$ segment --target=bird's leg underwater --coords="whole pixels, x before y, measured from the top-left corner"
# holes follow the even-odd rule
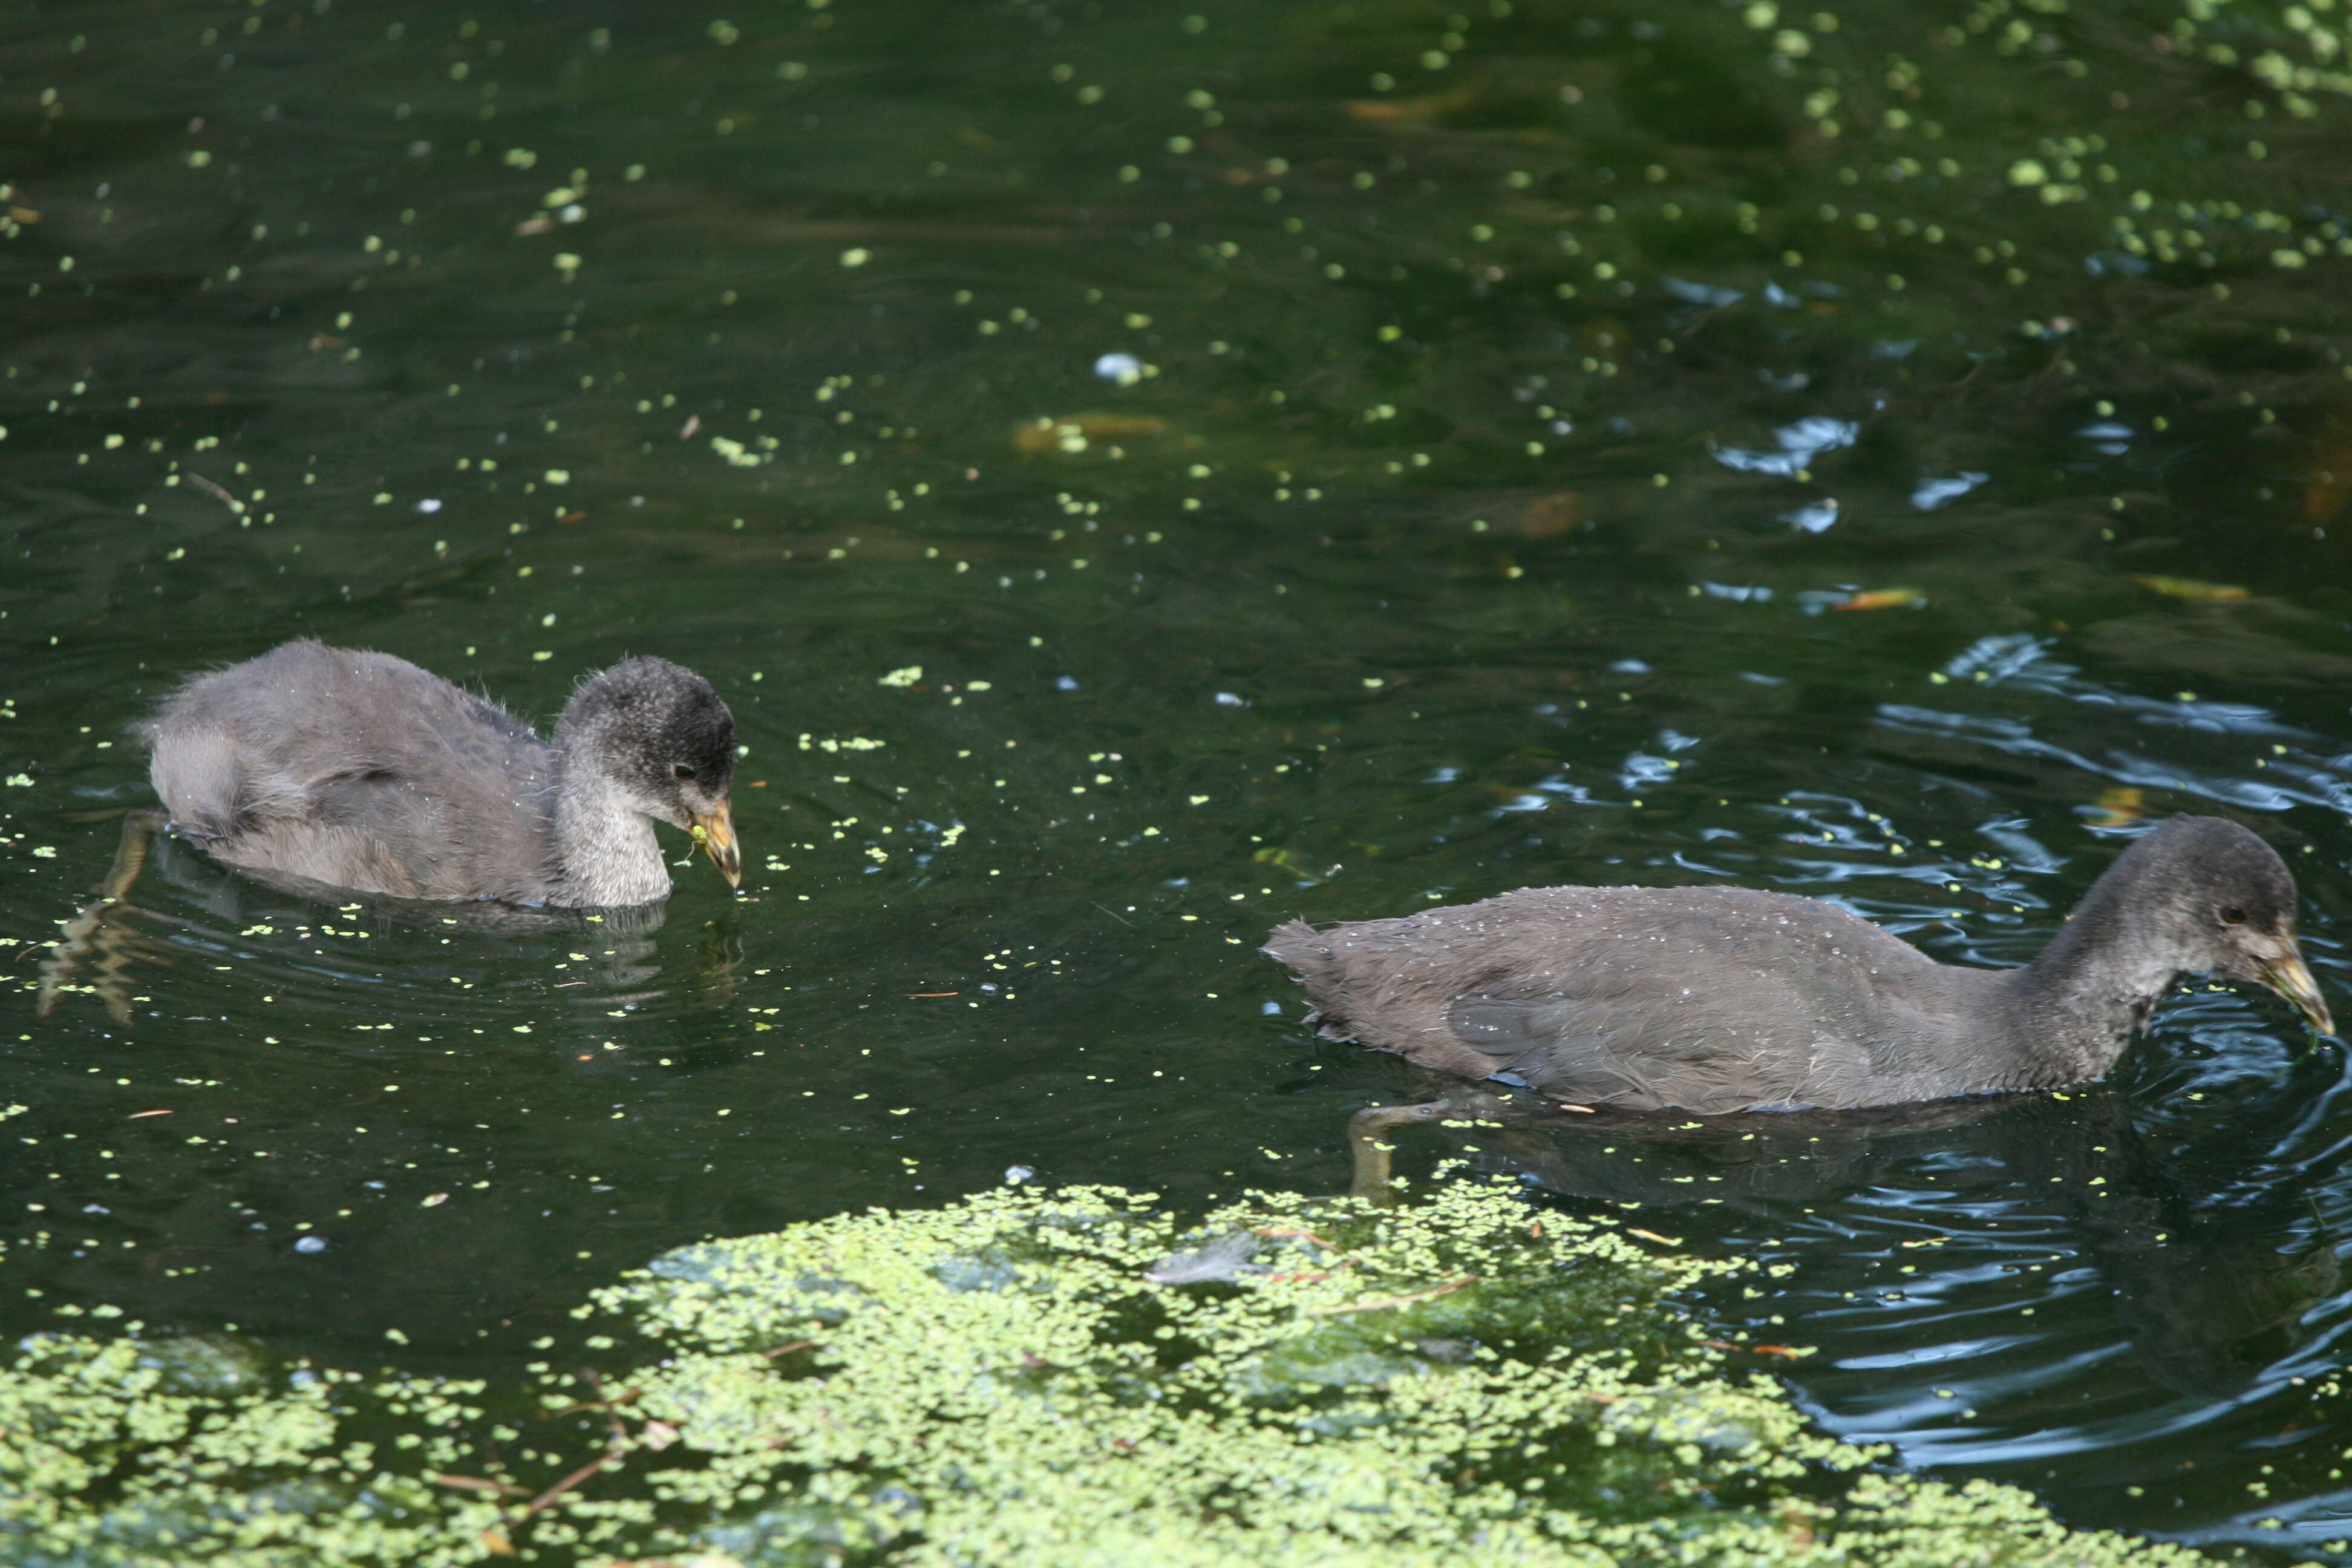
[[[74,988],[74,977],[88,960],[92,977],[83,988],[99,997],[116,1024],[128,1026],[132,1019],[124,973],[136,958],[140,934],[124,918],[139,911],[126,900],[131,889],[147,862],[155,834],[170,826],[166,814],[142,809],[125,816],[114,859],[94,899],[62,924],[61,933],[42,962],[36,1016],[47,1017],[62,993]]]
[[[1348,1125],[1352,1173],[1350,1194],[1381,1206],[1391,1206],[1399,1200],[1391,1177],[1393,1145],[1384,1141],[1388,1133],[1408,1125],[1443,1122],[1451,1125],[1480,1124],[1549,1129],[1560,1126],[1562,1111],[1589,1117],[1596,1114],[1590,1106],[1555,1100],[1507,1096],[1465,1084],[1428,1101],[1407,1105],[1370,1107],[1355,1113]]]
[[[1350,1194],[1378,1206],[1394,1206],[1400,1199],[1391,1181],[1393,1145],[1383,1141],[1386,1135],[1399,1127],[1437,1120],[1452,1108],[1443,1100],[1412,1105],[1367,1107],[1351,1115],[1348,1130],[1352,1171]]]

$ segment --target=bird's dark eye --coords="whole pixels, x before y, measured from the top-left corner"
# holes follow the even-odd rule
[[[2245,910],[2238,907],[2231,906],[2222,908],[2219,912],[2219,919],[2224,925],[2237,925],[2244,923],[2247,918]]]
[[[692,781],[696,776],[696,770],[691,766],[684,763],[675,764],[673,771],[676,778],[684,781]],[[2238,918],[2242,919],[2242,913]]]

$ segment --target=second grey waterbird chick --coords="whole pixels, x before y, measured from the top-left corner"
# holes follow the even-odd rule
[[[2287,999],[2324,1035],[2334,1024],[2295,941],[2296,884],[2277,854],[2248,829],[2221,818],[2181,816],[2142,835],[2100,876],[2044,952],[2021,969],[1985,970],[1945,965],[1864,921],[1822,900],[1738,888],[1560,887],[1524,889],[1479,902],[1317,930],[1300,921],[1278,927],[1263,951],[1298,973],[1324,1035],[1391,1051],[1426,1067],[1476,1079],[1505,1073],[1564,1104],[1701,1111],[1890,1105],[1966,1094],[2064,1087],[2105,1075],[2179,973],[2205,973],[2263,984]]]
[[[136,731],[151,751],[151,778],[176,828],[229,865],[390,897],[575,908],[631,907],[666,899],[672,884],[651,824],[657,819],[694,832],[731,886],[740,879],[730,795],[735,753],[732,715],[706,679],[658,658],[630,658],[583,681],[545,742],[510,713],[407,661],[383,653],[334,648],[307,637],[186,682]]]

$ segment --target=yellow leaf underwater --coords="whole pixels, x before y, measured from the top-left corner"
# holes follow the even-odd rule
[[[1043,416],[1017,426],[1013,437],[1013,448],[1025,457],[1054,453],[1075,455],[1085,452],[1094,440],[1116,438],[1162,438],[1177,433],[1174,426],[1157,416],[1094,413],[1058,417]]]
[[[2242,586],[2216,584],[2181,577],[2136,574],[2130,580],[2139,585],[2167,596],[2195,602],[2224,602],[2243,600],[2249,597],[2249,591]]]
[[[1302,864],[1287,847],[1268,847],[1255,851],[1252,858],[1254,864],[1275,866],[1291,876],[1308,882],[1320,882],[1328,879],[1329,871],[1318,872]]]
[[[1927,595],[1922,590],[1900,587],[1858,593],[1832,606],[1836,611],[1864,611],[1921,605],[1927,602]]]
[[[2088,819],[2093,826],[2123,826],[2140,820],[2145,814],[2145,792],[2137,787],[2117,786],[2102,791],[2094,805],[2098,815]]]
[[[1475,86],[1468,86],[1445,93],[1395,100],[1355,100],[1345,102],[1346,114],[1360,121],[1393,124],[1424,124],[1438,121],[1475,103],[1481,94]]]
[[[2333,520],[2352,498],[2352,415],[2340,411],[2329,419],[2318,443],[2318,459],[2306,482],[2303,501],[2307,520],[2322,525]]]

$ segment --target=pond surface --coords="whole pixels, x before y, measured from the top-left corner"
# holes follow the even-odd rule
[[[2181,809],[2228,814],[2266,836],[2302,879],[2306,955],[2341,1009],[2352,868],[2352,385],[2346,377],[2347,88],[2326,15],[2191,5],[1877,6],[1862,15],[1685,4],[826,5],[721,17],[615,5],[83,2],[1,11],[0,959],[8,964],[5,1333],[106,1303],[152,1327],[236,1328],[341,1363],[516,1367],[592,1287],[677,1243],[873,1205],[925,1205],[1006,1177],[1150,1186],[1180,1205],[1256,1185],[1343,1190],[1349,1112],[1425,1088],[1401,1061],[1310,1038],[1287,977],[1254,951],[1279,920],[1366,918],[1544,881],[1728,882],[1830,897],[1954,963],[2027,960],[2137,826]],[[1776,1266],[1705,1310],[1813,1357],[1769,1362],[1835,1432],[1895,1442],[1909,1464],[2032,1486],[2073,1522],[2315,1552],[2352,1533],[2340,1381],[2352,1105],[2340,1047],[2308,1041],[2275,999],[2193,983],[2099,1089],[1874,1124],[1403,1134],[1400,1169],[1417,1179],[1465,1143],[1573,1202],[1641,1202],[1646,1226]],[[302,635],[399,653],[544,720],[583,672],[638,651],[694,666],[735,708],[744,897],[673,839],[679,887],[658,927],[498,931],[277,893],[165,842],[39,1014],[47,944],[107,874],[124,814],[152,800],[129,726],[181,677]]]

